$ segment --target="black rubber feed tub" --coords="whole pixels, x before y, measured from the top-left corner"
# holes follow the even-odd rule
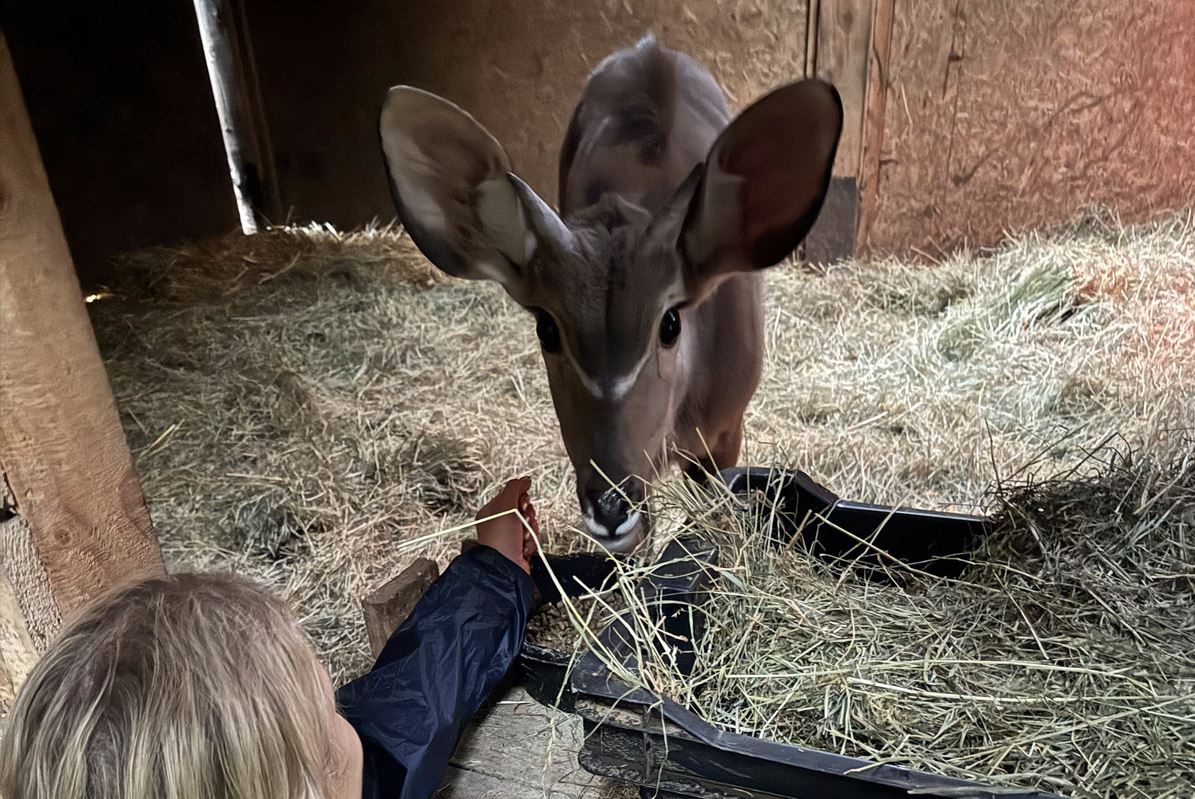
[[[536,701],[547,706],[557,707],[568,712],[575,712],[571,690],[568,685],[568,666],[574,656],[572,652],[541,646],[529,642],[524,644],[515,664],[516,679]],[[548,556],[548,561],[556,577],[569,596],[579,596],[587,593],[587,589],[600,590],[613,573],[616,562],[607,555],[587,553],[564,556]],[[546,605],[561,601],[560,593],[540,558],[532,560],[532,577],[539,600],[537,611]]]
[[[989,524],[986,517],[871,504],[842,499],[798,469],[735,468],[722,471],[721,478],[746,513],[750,495],[761,494],[764,501],[753,508],[767,524],[767,531],[775,546],[788,547],[798,535],[806,552],[832,564],[848,564],[862,577],[896,580],[901,568],[891,568],[899,563],[938,576],[957,577],[967,565],[967,557],[980,537],[986,534]]]
[[[570,654],[526,646],[519,663],[525,683],[536,700],[575,712],[583,719],[586,735],[578,760],[589,772],[639,786],[642,796],[669,799],[891,799],[914,796],[942,799],[1061,799],[1051,794],[991,786],[718,730],[669,700],[621,682],[592,654],[583,655],[567,675]],[[897,508],[845,501],[796,470],[730,469],[720,475],[746,512],[767,513],[769,534],[776,546],[792,546],[797,535],[808,552],[833,563],[850,562],[858,574],[889,579],[894,558],[933,574],[956,575],[965,565],[967,553],[989,526],[983,517]],[[678,641],[697,641],[704,632],[703,606],[718,552],[698,537],[675,540],[661,556],[660,565],[639,589],[653,615]],[[580,581],[597,589],[614,568],[607,556],[580,555],[550,560],[565,586]],[[630,666],[634,655],[616,623],[601,633],[603,646]],[[545,601],[560,600],[554,585],[542,572],[537,580]],[[678,666],[687,673],[693,666],[692,650],[678,653]],[[765,501],[752,505],[747,499],[758,490]]]
[[[907,799],[911,796],[941,799],[1062,799],[1041,791],[1003,788],[860,759],[719,730],[664,697],[632,687],[618,679],[591,653],[580,658],[570,677],[575,712],[583,719],[585,735],[578,762],[589,772],[638,786],[642,797],[678,799]],[[699,637],[704,631],[701,607],[708,587],[715,578],[706,564],[715,562],[716,553],[698,540],[679,541],[663,553],[662,562],[669,564],[667,573],[653,575],[640,590],[657,601],[649,604],[658,622],[675,635]],[[601,633],[602,645],[633,669],[634,655],[616,623]]]
[[[808,552],[830,563],[850,563],[859,576],[889,579],[893,558],[935,575],[956,576],[965,564],[964,557],[979,536],[986,532],[988,522],[982,517],[884,506],[844,500],[800,471],[762,468],[734,468],[721,471],[720,478],[744,511],[765,514],[768,534],[776,546],[790,546],[797,535]],[[527,643],[516,661],[516,678],[539,703],[574,712],[574,702],[567,672],[574,653]],[[583,595],[588,589],[599,590],[614,571],[614,561],[606,554],[583,553],[546,558],[560,583],[571,597]],[[559,591],[539,558],[532,562],[532,575],[541,604],[560,601]],[[751,506],[750,497],[761,492],[764,502]]]

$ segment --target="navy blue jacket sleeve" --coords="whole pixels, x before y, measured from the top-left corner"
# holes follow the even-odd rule
[[[371,671],[341,688],[337,696],[341,711],[360,735],[364,750],[364,799],[426,799],[436,792],[464,727],[511,666],[523,642],[532,602],[532,581],[527,574],[494,549],[479,545],[455,559],[441,577],[429,588],[406,621],[393,633]]]

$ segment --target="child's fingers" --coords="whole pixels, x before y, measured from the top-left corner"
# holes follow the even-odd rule
[[[528,495],[525,493],[519,497],[518,506],[519,513],[529,520],[536,518],[536,510]]]
[[[535,507],[525,495],[520,500],[519,511],[531,527],[538,532],[537,521],[537,513]]]
[[[513,480],[509,481],[504,487],[499,496],[509,505],[513,505],[520,497],[528,492],[530,488],[530,481],[525,479]]]
[[[478,518],[499,513],[506,510],[517,508],[520,496],[527,494],[530,489],[530,478],[520,478],[520,479],[508,481],[503,487],[500,492],[485,504],[478,513]]]
[[[494,502],[507,509],[514,508],[521,509],[522,498],[527,495],[530,489],[530,482],[529,478],[521,478],[521,479],[509,481]]]

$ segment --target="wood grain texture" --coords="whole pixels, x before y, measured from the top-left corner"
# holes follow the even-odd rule
[[[35,644],[28,628],[26,617],[17,594],[17,590],[4,571],[0,569],[0,708],[9,708],[17,690],[36,662],[40,650]],[[22,531],[5,529],[9,526],[24,525],[19,517],[0,523],[0,536],[18,534]]]
[[[6,43],[0,33],[0,483],[5,484],[3,572],[35,642],[115,585],[162,571],[161,558],[78,285]]]
[[[899,4],[893,25],[883,141],[874,216],[867,217],[861,250],[872,254],[905,253],[918,249],[932,256],[966,245],[991,245],[1009,232],[1059,223],[1095,204],[1111,207],[1126,222],[1145,219],[1161,211],[1195,204],[1195,137],[1190,134],[1195,107],[1195,4],[1186,0],[1145,0],[1139,3],[1098,0],[1043,5],[1006,0],[908,0]]]
[[[244,10],[235,0],[194,0],[195,11],[226,152],[228,164],[239,211],[242,230],[246,235],[257,232],[259,219],[280,212],[274,166],[264,126],[264,116],[250,43],[243,30],[246,25]]]
[[[814,75],[835,85],[841,97],[844,111],[843,129],[834,166],[834,175],[855,177],[858,173],[867,78],[869,46],[871,39],[872,11],[873,0],[815,0],[818,4],[817,19],[816,50],[814,58]]]
[[[362,601],[363,614],[372,656],[377,658],[394,631],[404,622],[426,591],[439,576],[439,568],[435,561],[425,558],[418,558],[395,577],[367,596]]]
[[[450,761],[452,769],[444,789],[443,796],[548,797],[552,799],[597,799],[611,794],[612,784],[583,770],[576,759],[584,737],[580,717],[539,706],[522,688],[511,688],[500,693],[470,724]]]
[[[61,615],[54,600],[53,588],[48,575],[38,556],[33,533],[25,519],[20,516],[15,516],[0,524],[0,573],[21,612],[20,627],[38,652],[43,651],[58,633],[62,622]]]
[[[857,181],[859,206],[857,215],[854,247],[858,250],[874,220],[878,207],[878,186],[884,140],[887,98],[890,81],[890,56],[895,0],[874,0],[870,30],[871,38],[868,48],[867,76],[861,129],[860,158]]]

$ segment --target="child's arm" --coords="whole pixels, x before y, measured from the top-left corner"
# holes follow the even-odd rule
[[[422,598],[408,618],[389,639],[371,672],[343,687],[337,695],[343,713],[361,736],[365,754],[364,797],[430,798],[438,788],[451,755],[466,724],[512,664],[521,646],[531,608],[532,587],[528,560],[535,552],[534,542],[517,517],[512,514],[477,526],[479,546],[456,558]],[[501,494],[479,512],[478,519],[517,507],[531,523],[535,514],[525,493],[531,484],[526,480],[509,482]]]

